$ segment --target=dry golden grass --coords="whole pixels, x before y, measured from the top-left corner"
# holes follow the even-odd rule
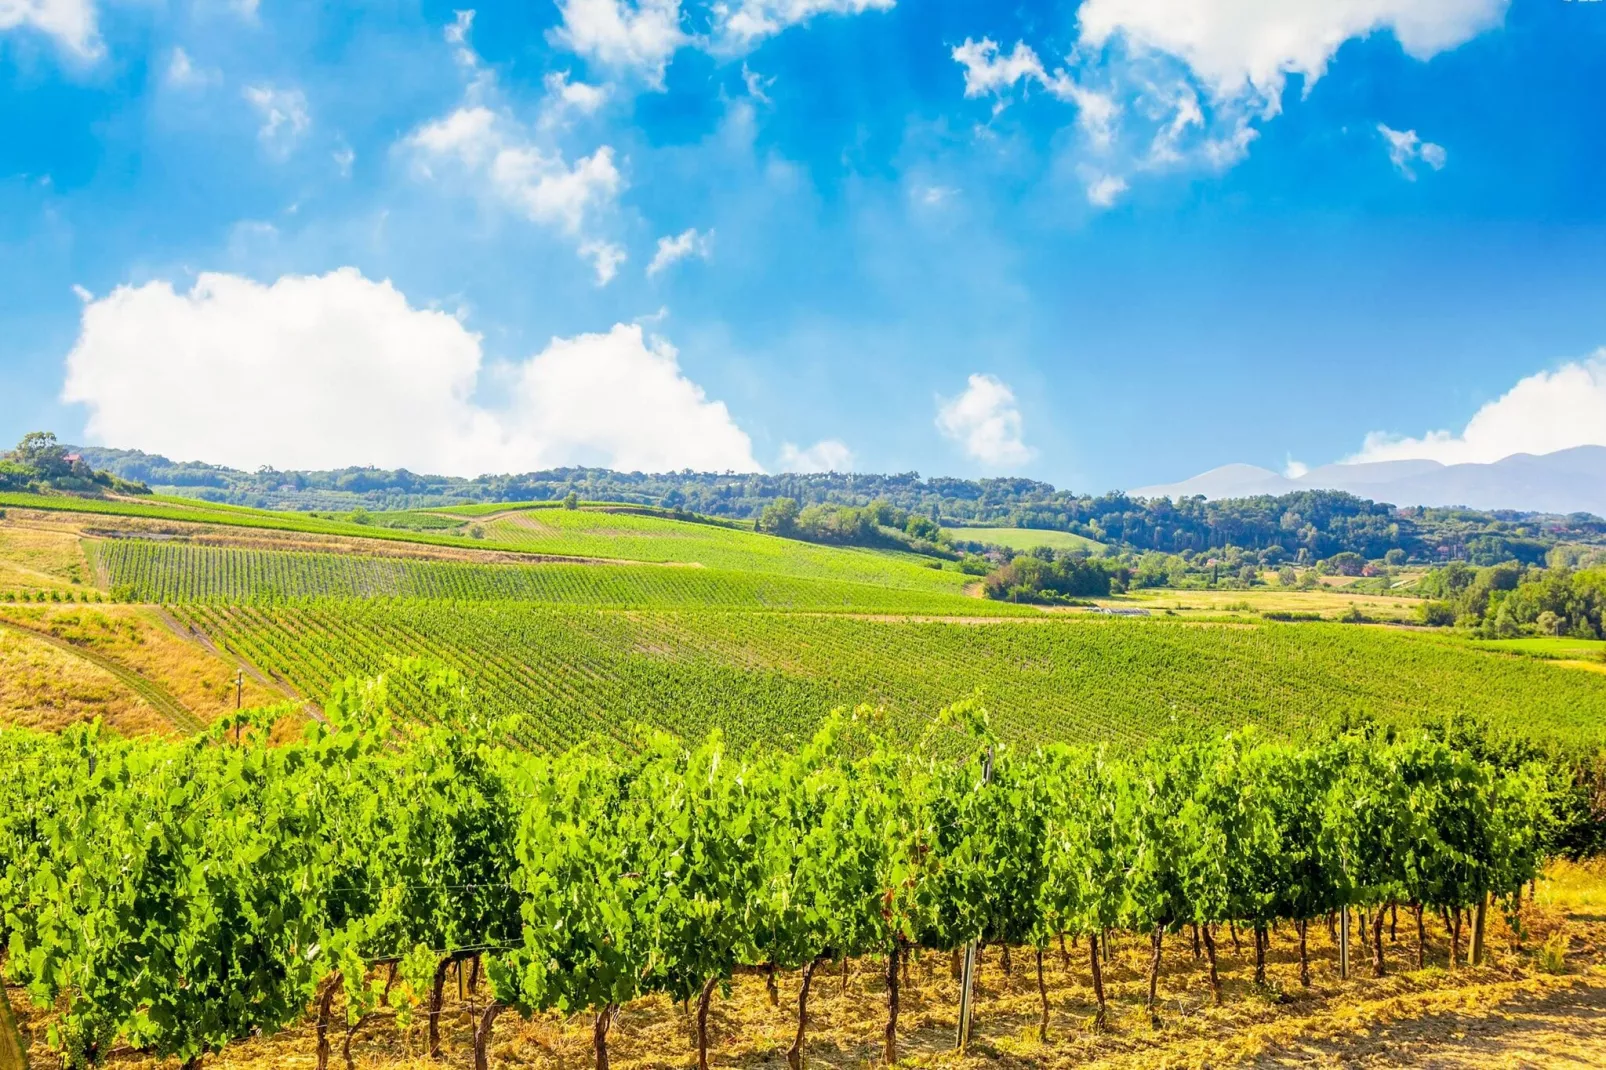
[[[1212,1007],[1203,972],[1185,935],[1167,938],[1160,988],[1160,1025],[1152,1026],[1142,1006],[1147,940],[1122,936],[1105,975],[1113,1013],[1104,1033],[1093,1032],[1085,947],[1073,949],[1068,969],[1054,948],[1044,956],[1050,1011],[1048,1041],[1038,1040],[1039,1005],[1032,954],[1016,948],[1012,974],[1006,975],[996,948],[984,953],[971,1049],[963,1058],[952,1051],[957,989],[945,955],[925,955],[910,965],[898,1031],[901,1065],[945,1067],[1090,1067],[1115,1068],[1318,1065],[1480,1067],[1606,1065],[1606,917],[1595,912],[1606,900],[1606,871],[1562,865],[1542,884],[1537,902],[1524,904],[1522,940],[1498,918],[1491,919],[1489,964],[1446,970],[1447,940],[1441,924],[1428,921],[1428,968],[1416,971],[1414,925],[1402,911],[1396,940],[1384,937],[1389,976],[1377,980],[1363,963],[1348,982],[1338,979],[1335,952],[1322,924],[1311,927],[1313,987],[1300,987],[1293,932],[1287,927],[1273,937],[1266,989],[1253,985],[1249,943],[1236,953],[1226,930],[1219,937],[1225,1004]],[[846,983],[833,968],[815,974],[807,1059],[815,1067],[865,1067],[880,1061],[886,987],[882,962],[853,962]],[[781,1067],[795,1027],[796,975],[780,976],[780,1005],[772,1006],[759,977],[739,977],[728,995],[716,997],[710,1016],[711,1062],[715,1066]],[[469,1020],[485,999],[468,994],[459,1003],[455,978],[449,983],[443,1064],[424,1058],[422,1020],[401,1025],[387,1012],[364,1024],[351,1046],[355,1065],[380,1070],[472,1065]],[[620,1070],[689,1066],[695,1055],[690,1009],[653,997],[627,1005],[610,1033],[610,1056]],[[525,1022],[507,1013],[497,1023],[491,1051],[493,1067],[578,1068],[591,1064],[590,1019],[548,1016]],[[242,1070],[314,1066],[314,1039],[310,1024],[280,1034],[243,1041],[207,1061],[206,1066]],[[39,1040],[49,1019],[11,992],[37,1070],[57,1066]],[[1566,973],[1548,976],[1533,968],[1539,942],[1559,931],[1571,941]],[[109,1065],[132,1068],[159,1064],[127,1051],[112,1054]],[[341,1066],[339,1027],[334,1029],[334,1066]]]
[[[155,610],[141,606],[108,605],[0,605],[0,619],[55,637],[92,654],[108,658],[163,689],[204,724],[234,709],[236,664],[203,645],[202,641],[177,635]],[[33,676],[33,686],[19,691],[0,711],[14,723],[26,717],[29,708],[62,708],[67,700],[53,688],[54,676]],[[242,696],[245,706],[265,705],[283,701],[284,695],[247,673]],[[115,685],[127,698],[141,701],[106,672],[63,651],[53,651],[63,659],[80,660],[78,674],[87,678],[91,670]]]
[[[68,590],[92,584],[93,580],[81,549],[79,537],[72,529],[55,526],[36,526],[9,515],[0,521],[0,591]]]
[[[102,717],[111,728],[125,734],[168,733],[174,730],[170,722],[105,669],[37,638],[0,628],[0,723],[57,731],[70,724]]]
[[[1336,618],[1347,611],[1352,604],[1369,617],[1382,620],[1413,620],[1420,600],[1406,597],[1317,589],[1307,591],[1270,587],[1245,590],[1206,590],[1142,589],[1118,598],[1098,599],[1099,604],[1113,607],[1145,608],[1155,612],[1170,610],[1180,615],[1232,612],[1259,613],[1274,612],[1319,613],[1325,617]]]

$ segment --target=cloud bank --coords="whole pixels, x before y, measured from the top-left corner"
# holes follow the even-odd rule
[[[1355,462],[1426,458],[1448,464],[1493,462],[1517,453],[1541,454],[1582,445],[1606,445],[1606,347],[1586,358],[1523,378],[1502,396],[1482,406],[1461,431],[1435,430],[1418,437],[1406,437],[1379,431],[1367,434],[1361,451],[1345,460]]]
[[[480,338],[446,312],[414,308],[397,288],[347,268],[319,276],[285,276],[268,285],[230,274],[203,273],[184,294],[165,281],[122,287],[99,299],[86,299],[78,339],[67,359],[62,400],[88,406],[87,433],[94,442],[145,449],[180,459],[205,459],[238,467],[327,468],[366,464],[469,475],[591,463],[626,470],[758,470],[749,439],[725,408],[682,374],[674,348],[630,325],[559,340],[509,370],[509,403],[493,410],[474,398],[484,374]]]

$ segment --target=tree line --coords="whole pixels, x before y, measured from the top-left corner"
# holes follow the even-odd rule
[[[816,505],[861,509],[878,500],[900,510],[954,525],[984,525],[1067,531],[1127,550],[1176,554],[1238,548],[1255,552],[1277,547],[1291,560],[1303,551],[1312,561],[1351,551],[1373,561],[1398,548],[1412,561],[1465,560],[1483,566],[1511,559],[1534,563],[1560,542],[1606,542],[1606,520],[1585,514],[1556,517],[1447,508],[1396,507],[1333,491],[1302,491],[1284,495],[1208,501],[1201,497],[1148,500],[1121,493],[1078,493],[1029,479],[1006,477],[971,480],[917,474],[627,472],[571,466],[519,474],[489,474],[470,479],[359,467],[327,471],[240,470],[130,451],[82,447],[85,461],[131,480],[179,489],[207,500],[270,508],[311,509],[410,509],[462,502],[558,501],[574,492],[582,499],[653,506],[718,517],[757,521],[769,505],[788,498],[802,511]]]
[[[1598,639],[1606,635],[1606,568],[1568,569],[1563,558],[1550,568],[1532,567],[1513,562],[1477,569],[1458,562],[1431,571],[1417,583],[1416,591],[1427,598],[1418,615],[1427,624],[1461,627],[1488,638],[1507,638],[1529,635]]]
[[[740,972],[800,972],[792,1066],[804,1059],[811,978],[824,962],[869,957],[886,969],[885,1060],[897,1061],[900,967],[912,953],[950,953],[975,940],[1035,955],[1045,1024],[1042,954],[1069,935],[1084,944],[1100,1021],[1106,1011],[1099,948],[1113,930],[1142,934],[1152,945],[1147,998],[1152,1014],[1164,933],[1192,928],[1203,942],[1216,1001],[1214,926],[1234,923],[1254,934],[1260,981],[1269,926],[1308,927],[1346,906],[1370,911],[1372,971],[1384,973],[1383,915],[1396,904],[1420,919],[1439,912],[1476,947],[1490,903],[1513,904],[1548,856],[1576,838],[1568,775],[1522,751],[1495,753],[1473,738],[1351,731],[1301,746],[1249,733],[1170,736],[1129,755],[1089,746],[1014,750],[998,743],[975,699],[946,710],[915,746],[890,735],[873,710],[838,711],[796,752],[732,753],[716,735],[694,745],[646,734],[625,750],[589,743],[557,755],[507,750],[454,676],[408,661],[383,677],[344,685],[300,741],[270,745],[269,729],[286,710],[247,711],[186,742],[116,739],[92,724],[56,735],[0,729],[0,906],[8,974],[38,1005],[58,1008],[49,1039],[71,1066],[94,1065],[119,1043],[193,1065],[233,1040],[314,1019],[320,1068],[331,1059],[331,1030],[350,1040],[384,1002],[424,1021],[431,1053],[439,1049],[444,980],[453,964],[470,962],[491,993],[473,1033],[478,1067],[499,1014],[591,1013],[597,1066],[606,1068],[608,1031],[620,1006],[653,992],[696,1003],[698,1065],[706,1066],[709,1003]],[[399,686],[428,690],[438,714],[428,723],[395,718],[388,695]]]

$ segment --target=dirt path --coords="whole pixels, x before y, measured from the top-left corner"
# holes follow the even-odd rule
[[[1340,1041],[1309,1042],[1270,1054],[1250,1065],[1259,1067],[1310,1066],[1377,1067],[1422,1067],[1437,1070],[1501,1070],[1532,1067],[1606,1067],[1606,984],[1596,977],[1548,994],[1522,994],[1484,1010],[1448,1010],[1387,1023],[1362,1035]]]
[[[0,627],[39,640],[87,661],[107,671],[165,717],[182,732],[195,733],[204,730],[205,724],[161,685],[139,674],[120,662],[52,635],[5,620],[0,620]]]

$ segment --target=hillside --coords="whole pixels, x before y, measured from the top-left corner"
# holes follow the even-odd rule
[[[0,611],[16,627],[41,629],[39,600],[111,600],[134,603],[91,612],[157,614],[129,620],[140,640],[123,650],[84,650],[140,673],[132,649],[177,641],[221,680],[240,664],[271,691],[322,704],[343,678],[383,672],[393,657],[422,655],[459,669],[489,712],[521,717],[520,739],[541,749],[570,744],[599,731],[624,741],[650,726],[693,738],[716,726],[738,743],[797,741],[834,706],[883,705],[910,736],[942,706],[981,693],[1006,739],[1137,742],[1180,725],[1260,725],[1291,738],[1368,718],[1400,725],[1464,717],[1570,744],[1602,738],[1606,717],[1606,676],[1409,631],[1339,624],[1282,624],[1258,618],[1253,605],[1337,618],[1350,602],[1338,594],[1273,592],[1252,603],[1240,595],[1140,602],[1154,617],[1118,620],[971,598],[968,575],[900,552],[824,546],[713,524],[597,508],[479,508],[401,516],[418,527],[389,528],[326,517],[171,501],[11,497],[0,527],[0,562],[30,583],[0,594],[15,604]],[[225,691],[180,702],[203,722],[218,714]],[[89,715],[96,703],[61,698],[66,718]],[[1373,599],[1386,615],[1397,600]]]

